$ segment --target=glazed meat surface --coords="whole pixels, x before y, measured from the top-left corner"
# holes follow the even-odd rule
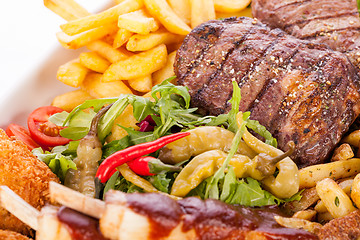
[[[108,211],[100,222],[101,228],[107,219],[111,220],[112,226],[119,226],[119,230],[122,234],[135,226],[137,231],[132,232],[137,236],[122,235],[120,239],[173,239],[226,240],[259,239],[264,240],[307,239],[318,239],[317,236],[302,229],[292,229],[283,227],[276,223],[274,216],[281,214],[277,207],[251,208],[226,204],[218,200],[212,199],[201,200],[195,197],[190,197],[179,200],[174,200],[161,194],[153,193],[140,193],[126,194],[114,191],[109,191],[106,195],[106,202]],[[139,238],[139,232],[144,235]],[[113,207],[114,211],[109,210]]]
[[[254,0],[252,3],[252,9],[254,17],[274,28],[280,28],[292,35],[301,39],[306,39],[318,43],[325,43],[333,49],[345,53],[356,67],[360,67],[360,20],[356,0],[301,0],[289,0],[285,1],[271,0]]]
[[[210,21],[201,25],[193,30],[185,39],[177,54],[175,65],[175,70],[178,80],[178,84],[188,86],[192,100],[192,107],[198,107],[200,113],[216,115],[228,112],[232,107],[228,102],[232,95],[232,80],[236,81],[241,89],[242,98],[240,106],[240,111],[251,111],[251,119],[257,120],[263,125],[278,139],[279,147],[284,150],[287,143],[291,140],[295,142],[296,149],[292,157],[299,167],[320,163],[324,161],[359,113],[359,86],[356,71],[345,55],[330,49],[325,45],[313,43],[295,38],[278,29],[271,29],[265,25],[253,19],[247,18],[231,18],[220,21]]]
[[[0,185],[6,185],[27,202],[31,205],[39,210],[42,208],[49,199],[48,192],[48,186],[50,181],[59,181],[55,174],[53,174],[46,164],[37,159],[23,143],[13,138],[9,138],[4,131],[0,128]],[[0,207],[0,229],[5,229],[19,232],[26,235],[30,235],[32,233],[31,229],[17,218],[4,209]],[[11,239],[16,239],[15,237]]]

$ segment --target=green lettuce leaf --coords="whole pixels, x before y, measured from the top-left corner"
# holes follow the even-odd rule
[[[277,140],[274,138],[273,138],[271,133],[263,126],[257,121],[256,120],[252,120],[248,119],[247,121],[247,125],[246,126],[251,129],[255,132],[261,136],[265,138],[265,143],[274,146],[276,149],[277,145]]]
[[[66,174],[69,169],[72,169],[77,170],[76,165],[73,161],[74,157],[73,155],[63,155],[64,152],[68,149],[68,145],[64,146],[54,147],[51,152],[47,151],[44,152],[44,151],[40,148],[33,149],[32,153],[40,160],[47,164],[52,171],[54,173],[58,176],[62,183],[63,182],[64,182]]]

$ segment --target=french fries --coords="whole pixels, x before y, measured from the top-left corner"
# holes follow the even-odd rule
[[[85,101],[90,99],[94,99],[88,93],[80,89],[78,89],[73,91],[67,92],[58,96],[54,98],[52,103],[51,105],[58,107],[64,110],[69,112],[71,111],[77,106],[81,104]]]
[[[176,50],[168,55],[168,58],[165,66],[159,70],[153,73],[152,78],[153,76],[153,85],[156,85],[161,83],[165,80],[171,77],[175,76],[173,65],[174,65],[176,54]]]
[[[96,40],[98,40],[110,34],[114,34],[117,30],[117,26],[113,24],[107,24],[109,25],[104,25],[79,34],[78,35],[70,36],[63,32],[57,32],[56,36],[58,40],[64,48],[71,49],[77,49],[87,45],[88,44]]]
[[[99,73],[104,73],[111,63],[94,52],[84,52],[80,54],[80,62],[81,64],[89,69]]]
[[[304,188],[308,188],[316,186],[316,183],[326,178],[331,178],[336,180],[338,179],[350,177],[355,175],[360,172],[360,158],[353,158],[345,161],[337,161],[329,163],[310,166],[299,170],[300,182],[300,189]]]
[[[316,189],[318,194],[320,198],[323,202],[327,209],[334,218],[344,217],[356,209],[353,205],[351,200],[335,181],[329,178],[326,178],[316,184]]]
[[[57,72],[57,79],[67,85],[75,88],[79,87],[84,80],[88,72],[88,70],[76,60],[73,60],[59,67],[58,71]]]
[[[190,7],[190,0],[168,0],[168,2],[170,6],[178,16],[179,17],[187,24],[189,25],[191,22],[191,11],[189,5]]]
[[[358,175],[355,177],[351,187],[351,198],[352,200],[359,209],[360,205],[360,174],[356,174]]]
[[[90,13],[83,8],[76,2],[72,0],[44,0],[44,5],[58,15],[62,17],[66,20],[69,21],[73,20],[90,15]]]
[[[102,75],[97,73],[89,73],[86,77],[81,85],[81,89],[85,91],[91,96],[94,98],[116,97],[117,97],[121,94],[130,94],[132,93],[131,89],[127,86],[126,86],[124,82],[120,81],[109,82],[107,83],[101,82]]]
[[[322,226],[321,224],[307,220],[298,218],[289,218],[278,216],[274,216],[274,218],[279,225],[289,228],[302,229],[304,229],[312,233],[317,234],[321,228]]]
[[[190,24],[194,26],[208,20],[218,18],[222,14],[243,15],[248,8],[239,11],[239,1],[246,5],[246,0],[237,0],[231,5],[224,1],[186,0],[115,0],[115,6],[96,14],[92,14],[73,0],[44,0],[44,5],[69,22],[60,25],[62,31],[57,34],[58,41],[67,49],[78,49],[85,46],[91,51],[79,55],[80,62],[73,65],[67,74],[63,65],[59,70],[59,79],[70,86],[77,87],[81,86],[82,89],[93,97],[107,96],[103,95],[107,92],[112,95],[116,92],[134,92],[138,94],[146,94],[155,85],[174,75],[173,65],[175,60],[176,53],[186,35],[191,31]],[[87,81],[82,84],[85,78],[92,79],[93,75],[87,78],[87,74],[102,73],[101,81],[106,82],[124,80],[125,82],[115,84],[117,90],[111,91],[105,90],[106,86],[97,81]],[[230,8],[233,13],[215,12],[216,6],[221,4]],[[61,96],[54,103],[62,105],[58,102],[65,96]],[[89,86],[102,88],[90,90]]]
[[[182,41],[183,40],[183,36],[177,35],[163,30],[159,30],[159,31],[145,35],[141,34],[137,34],[130,37],[126,45],[126,49],[130,51],[136,52],[137,51],[146,51],[151,49],[159,45],[164,44],[169,44],[178,43]]]
[[[118,27],[120,28],[127,29],[128,31],[144,35],[148,34],[157,30],[158,30],[160,26],[158,22],[154,18],[150,16],[143,10],[137,10],[139,11],[132,12],[118,16]]]
[[[119,15],[138,10],[143,7],[143,0],[126,0],[113,7],[98,14],[90,15],[86,17],[73,20],[60,26],[63,32],[71,36],[84,32],[88,30],[98,28],[105,25],[112,25],[117,22]]]
[[[138,78],[146,76],[162,68],[166,64],[167,56],[167,51],[165,45],[159,45],[159,46],[145,52],[142,52],[126,59],[115,63],[110,66],[103,75],[102,82],[108,82],[122,80],[126,80]]]
[[[190,33],[191,29],[181,18],[179,18],[166,1],[167,0],[144,0],[145,5],[150,14],[157,17],[157,18],[169,32],[170,32],[181,35],[185,35],[189,33]]]
[[[215,19],[215,11],[214,4],[213,0],[190,0],[191,6],[191,27],[193,28],[201,24],[202,23],[212,19]]]
[[[118,48],[124,45],[130,38],[134,33],[133,33],[130,31],[129,30],[120,28],[116,34],[114,40],[113,44],[113,48]]]
[[[214,0],[214,4],[216,11],[230,13],[234,13],[242,10],[246,8],[251,2],[251,0]]]
[[[130,86],[135,90],[141,92],[147,92],[151,91],[152,83],[152,79],[151,74],[138,78],[132,79],[128,81]]]
[[[346,143],[345,143],[341,145],[334,151],[333,158],[332,156],[331,161],[342,161],[347,160],[355,156],[352,149],[350,145]]]
[[[92,51],[96,52],[104,58],[111,62],[112,63],[114,63],[127,58],[128,57],[132,54],[123,49],[116,49],[112,48],[112,46],[103,41],[94,41],[96,42],[89,43],[86,47]]]

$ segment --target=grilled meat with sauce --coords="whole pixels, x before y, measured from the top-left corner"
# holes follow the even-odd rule
[[[277,209],[271,208],[249,208],[238,206],[234,206],[212,199],[203,200],[193,197],[182,199],[177,201],[160,194],[154,193],[138,194],[140,193],[127,194],[117,191],[109,191],[106,196],[106,209],[100,221],[100,228],[105,237],[112,239],[191,239],[231,240],[254,239],[284,239],[318,239],[317,236],[310,233],[304,230],[285,228],[277,224],[273,218],[280,213]]]
[[[251,111],[251,119],[257,120],[269,130],[278,140],[279,146],[282,150],[286,150],[286,144],[291,140],[295,142],[297,148],[291,158],[301,167],[320,163],[325,160],[359,113],[359,80],[354,67],[344,54],[330,49],[325,45],[298,39],[287,34],[279,29],[271,29],[258,21],[248,18],[230,18],[220,21],[209,21],[195,28],[185,39],[177,54],[175,65],[175,70],[178,80],[177,84],[188,86],[192,100],[191,105],[198,108],[199,113],[217,115],[228,112],[232,107],[228,102],[232,95],[232,80],[236,81],[241,89],[242,98],[240,106],[240,111]]]
[[[345,53],[353,64],[358,68],[360,67],[360,20],[356,0],[301,0],[289,0],[285,1],[271,0],[252,0],[252,6],[253,16],[273,28],[280,28],[297,38],[310,40],[315,43],[325,43],[334,50]]]

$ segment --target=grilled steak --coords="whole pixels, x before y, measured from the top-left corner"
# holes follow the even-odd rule
[[[283,151],[288,141],[293,140],[296,145],[296,149],[292,157],[299,167],[320,163],[326,158],[359,113],[359,88],[358,77],[354,68],[345,55],[330,49],[325,45],[313,43],[295,38],[278,29],[272,30],[265,25],[255,20],[248,18],[230,18],[222,21],[213,20],[203,24],[193,30],[185,39],[177,54],[175,65],[175,72],[178,78],[178,84],[187,86],[190,92],[193,107],[198,107],[200,113],[216,115],[228,112],[232,108],[228,102],[232,94],[232,80],[236,81],[241,88],[242,100],[240,106],[241,111],[251,111],[251,119],[257,120],[263,125],[278,139],[279,146]]]
[[[320,231],[318,235],[321,240],[335,240],[339,239],[344,240],[355,240],[360,238],[360,210],[357,210],[344,217],[331,220],[331,221],[323,226]]]
[[[298,38],[311,40],[312,42],[325,43],[333,49],[347,54],[348,57],[355,66],[360,67],[360,20],[356,0],[289,0],[285,1],[271,0],[253,0],[252,7],[254,17],[274,28],[280,28],[292,35]]]

